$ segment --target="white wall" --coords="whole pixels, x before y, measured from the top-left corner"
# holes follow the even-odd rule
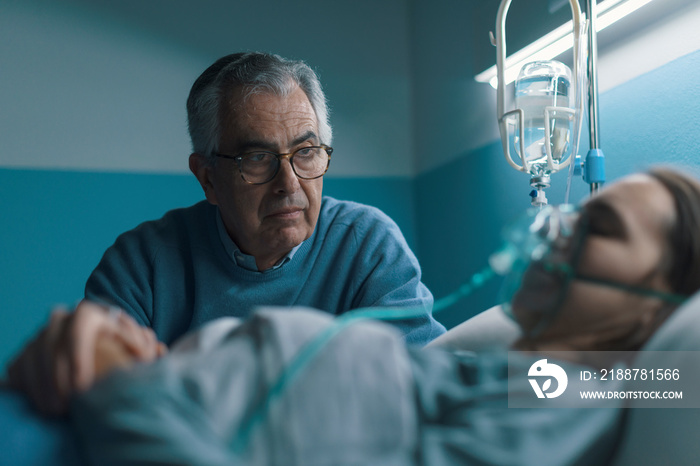
[[[0,109],[0,167],[23,167],[49,169],[163,173],[186,173],[190,147],[186,131],[185,99],[193,81],[214,59],[229,53],[248,50],[270,51],[307,61],[320,74],[330,102],[335,133],[335,150],[330,176],[353,177],[406,176],[413,174],[413,150],[409,127],[412,110],[408,40],[408,8],[406,0],[337,2],[330,5],[320,0],[236,2],[217,0],[198,2],[179,0],[122,0],[115,2],[104,0],[6,0],[0,3]]]
[[[0,12],[0,55],[2,59],[0,78],[0,138],[3,142],[0,152],[0,166],[87,170],[183,172],[187,169],[186,158],[189,145],[186,133],[183,97],[205,61],[166,44],[157,42],[117,22],[97,21],[80,11],[49,3],[30,2],[3,2]]]
[[[187,173],[188,141],[184,105],[191,83],[205,67],[223,54],[243,50],[266,50],[305,60],[320,73],[330,101],[336,138],[331,177],[411,177],[438,167],[498,138],[495,116],[495,90],[473,81],[472,53],[474,37],[469,33],[475,23],[490,22],[489,8],[461,0],[398,0],[341,2],[264,0],[255,2],[164,0],[60,0],[6,0],[0,3],[0,167],[159,173]],[[639,11],[671,5],[672,14],[655,24],[635,30],[620,23],[601,33],[599,64],[600,92],[607,90],[700,47],[700,3],[687,0],[657,0]],[[612,28],[625,29],[625,36],[610,42]],[[459,141],[448,136],[457,132],[464,135]]]
[[[608,34],[612,36],[609,44],[603,44],[599,58],[599,91],[604,92],[662,66],[671,61],[700,49],[700,2],[684,0],[656,0],[610,27],[622,29],[627,34],[623,37],[619,37],[614,30],[601,32],[601,36]],[[637,16],[646,23],[644,28],[634,28],[634,22]],[[650,15],[661,18],[657,21],[644,17]]]

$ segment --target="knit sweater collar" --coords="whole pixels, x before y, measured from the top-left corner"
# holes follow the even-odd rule
[[[216,211],[216,219],[218,234],[222,244],[228,256],[235,265],[248,271],[259,272],[254,256],[243,253],[229,235],[223,222],[218,205]],[[292,249],[271,268],[263,271],[263,273],[277,269],[288,263],[301,246],[303,242]]]

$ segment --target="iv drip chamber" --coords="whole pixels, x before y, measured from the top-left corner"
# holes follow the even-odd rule
[[[570,157],[573,128],[572,112],[575,102],[572,86],[572,72],[565,64],[554,60],[530,62],[522,68],[515,82],[515,107],[521,109],[523,113],[522,123],[524,132],[515,131],[513,143],[515,152],[529,169],[531,176],[547,176],[553,172],[552,162],[558,164]],[[520,134],[523,134],[523,145],[520,144]],[[552,160],[548,161],[548,151]],[[524,147],[524,154],[520,153]]]

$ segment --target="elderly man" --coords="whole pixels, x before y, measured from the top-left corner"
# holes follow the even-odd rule
[[[424,344],[445,331],[431,316],[432,296],[422,283],[420,267],[395,223],[375,208],[322,196],[323,176],[330,164],[332,135],[325,98],[316,74],[304,63],[260,53],[240,53],[223,57],[210,66],[194,83],[187,102],[189,129],[193,146],[188,165],[203,188],[206,200],[188,208],[173,210],[157,221],[147,222],[121,235],[105,254],[86,284],[86,299],[110,303],[110,312],[99,306],[82,306],[76,313],[55,313],[46,329],[25,350],[9,369],[12,383],[27,392],[44,413],[61,413],[70,392],[91,385],[94,367],[91,354],[98,334],[110,333],[122,341],[136,357],[147,361],[163,351],[157,340],[169,343],[187,331],[219,316],[246,317],[258,305],[310,306],[336,315],[360,307],[379,306],[424,307],[423,317],[397,323],[409,343]]]

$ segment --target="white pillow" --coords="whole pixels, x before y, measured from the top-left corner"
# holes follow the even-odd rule
[[[454,350],[477,351],[497,347],[502,348],[510,346],[520,335],[520,328],[503,311],[499,304],[469,319],[448,331],[428,344],[427,346],[433,346],[442,347]]]
[[[626,409],[627,418],[619,452],[613,465],[620,466],[650,464],[686,465],[697,464],[700,460],[700,410],[689,408],[635,408],[632,402],[632,407]],[[696,354],[690,352],[700,351],[700,292],[687,303],[677,310],[646,344],[636,362],[635,367],[643,367],[647,362],[658,365],[659,355],[645,352],[658,351],[671,352],[663,355],[663,369],[679,368],[680,376],[690,383],[690,390],[682,390],[686,403],[691,399],[700,399],[700,352]]]

